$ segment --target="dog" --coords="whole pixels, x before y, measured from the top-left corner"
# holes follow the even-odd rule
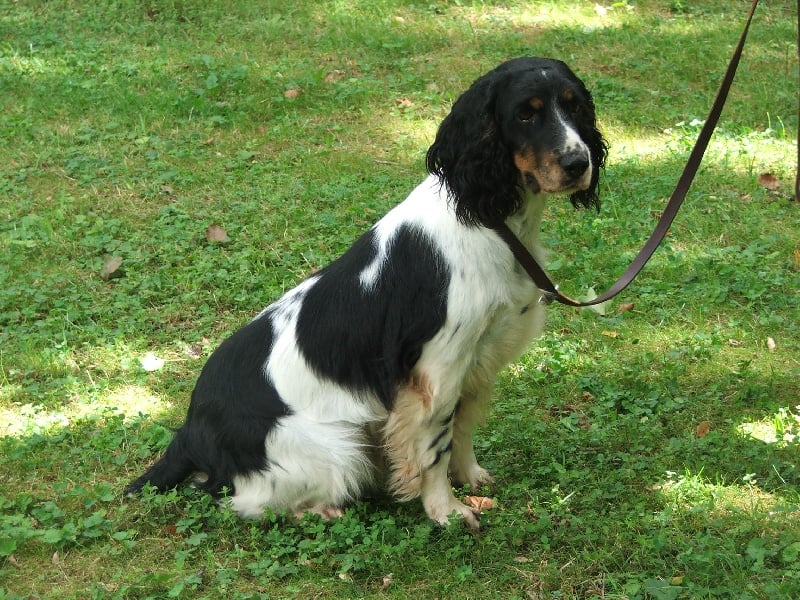
[[[473,449],[472,430],[485,419],[496,373],[517,357],[542,330],[545,312],[540,293],[493,228],[503,221],[539,259],[544,254],[537,241],[547,194],[566,194],[575,207],[599,207],[598,180],[608,149],[597,127],[593,97],[579,78],[560,60],[526,57],[509,60],[481,77],[454,103],[426,155],[427,178],[330,265],[310,276],[221,343],[204,366],[192,394],[186,418],[161,458],[125,490],[132,495],[149,485],[163,492],[198,473],[197,486],[229,500],[231,508],[246,518],[260,518],[266,508],[301,515],[305,510],[333,519],[367,491],[384,485],[402,502],[419,497],[429,518],[443,525],[460,515],[472,529],[480,527],[476,511],[457,500],[451,483],[479,488],[493,479],[478,463]]]

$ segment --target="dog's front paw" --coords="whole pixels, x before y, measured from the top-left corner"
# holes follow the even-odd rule
[[[453,496],[445,502],[425,503],[425,509],[428,516],[433,520],[443,526],[449,525],[452,516],[459,518],[463,518],[464,522],[472,529],[476,531],[480,529],[480,523],[478,517],[479,511],[462,503]]]
[[[491,473],[476,463],[473,464],[463,469],[453,469],[451,475],[453,482],[457,487],[465,485],[469,485],[470,489],[474,490],[478,490],[485,485],[491,485],[494,481]]]

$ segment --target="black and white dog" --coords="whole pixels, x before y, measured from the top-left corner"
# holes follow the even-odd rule
[[[402,501],[420,496],[428,517],[443,524],[456,512],[472,527],[479,526],[475,512],[455,498],[450,481],[477,487],[492,480],[475,459],[472,430],[485,417],[496,373],[521,353],[542,328],[544,313],[539,292],[492,227],[503,221],[535,253],[542,254],[537,242],[546,194],[567,194],[575,206],[598,206],[598,178],[607,147],[596,125],[594,105],[589,91],[562,61],[538,58],[518,58],[504,63],[477,80],[453,105],[427,154],[428,177],[338,259],[291,290],[221,344],[206,363],[193,392],[186,419],[161,459],[125,490],[138,493],[147,483],[163,491],[197,473],[200,487],[216,495],[227,489],[233,509],[245,517],[258,518],[266,507],[298,513],[309,511],[333,518],[370,486],[382,483],[387,470],[389,489]]]

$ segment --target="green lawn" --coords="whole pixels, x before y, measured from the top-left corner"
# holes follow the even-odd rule
[[[442,530],[427,520],[419,502],[399,504],[384,496],[357,504],[335,522],[270,515],[260,523],[244,522],[190,489],[129,500],[119,492],[161,452],[182,420],[196,376],[215,345],[269,302],[335,257],[424,177],[424,153],[455,98],[478,76],[513,55],[553,56],[565,60],[592,88],[610,149],[599,213],[574,211],[566,201],[550,203],[543,230],[553,276],[571,296],[599,292],[623,270],[651,231],[688,154],[740,31],[748,3],[707,0],[445,2],[440,0],[223,1],[219,0],[0,1],[0,598],[458,598],[797,599],[800,589],[800,205],[792,201],[798,92],[795,2],[762,0],[728,105],[695,184],[665,243],[635,283],[601,312],[552,306],[545,336],[501,375],[492,416],[476,438],[477,453],[498,480],[479,535],[458,524]],[[227,241],[207,240],[210,225],[224,229]],[[758,183],[765,172],[776,177],[776,190]]]

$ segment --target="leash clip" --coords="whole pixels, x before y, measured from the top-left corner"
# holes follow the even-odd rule
[[[538,303],[545,305],[549,305],[553,303],[557,295],[558,286],[555,286],[555,291],[540,290],[541,294]]]

